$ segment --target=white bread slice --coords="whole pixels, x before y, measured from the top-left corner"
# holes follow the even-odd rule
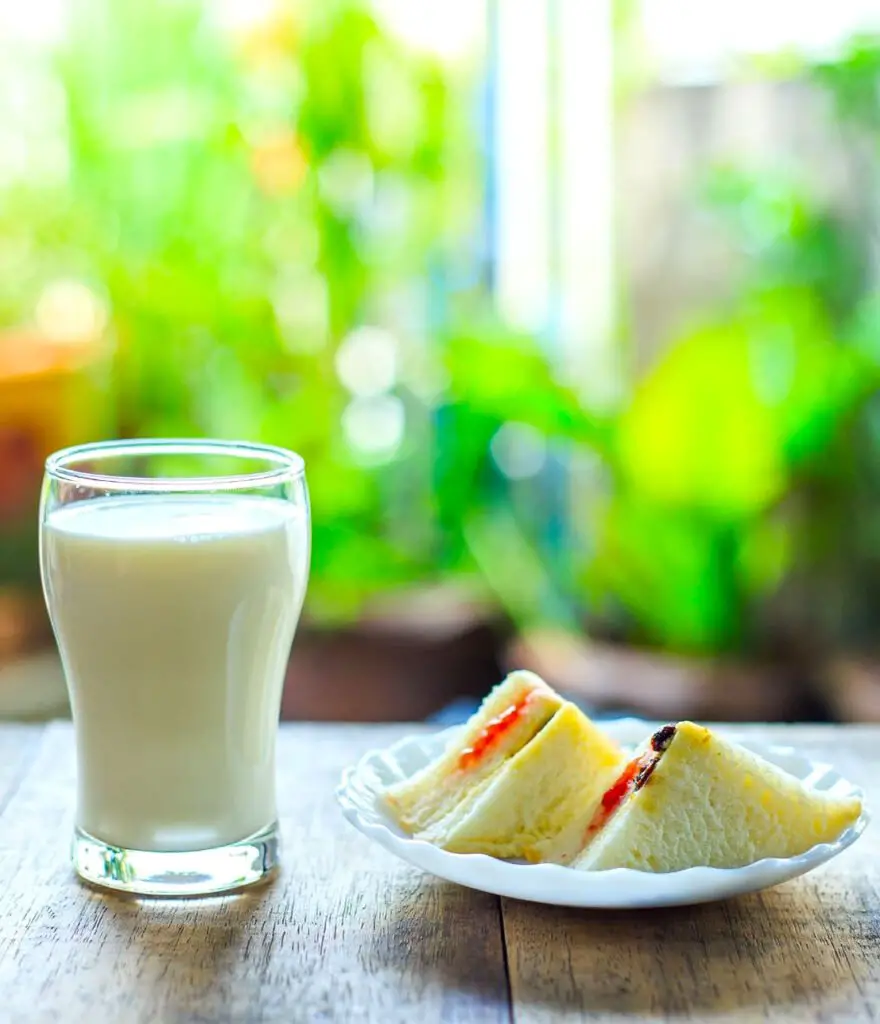
[[[579,851],[586,828],[603,793],[618,774],[626,758],[614,741],[604,735],[576,705],[567,702],[530,742],[498,768],[474,799],[460,804],[417,836],[453,852],[486,854],[502,858],[551,859],[563,862]]]
[[[861,801],[810,790],[799,780],[742,747],[724,739],[705,728],[686,721],[659,731],[641,749],[640,772],[630,783],[620,805],[571,865],[580,870],[599,870],[622,867],[654,872],[669,872],[700,865],[728,868],[738,867],[766,857],[795,857],[818,843],[832,841],[860,816]]]
[[[408,779],[387,789],[385,797],[388,808],[403,828],[414,833],[426,829],[431,823],[447,814],[453,807],[475,796],[500,765],[519,751],[548,722],[564,702],[538,675],[524,671],[515,671],[489,693],[479,709],[463,727],[441,756]]]

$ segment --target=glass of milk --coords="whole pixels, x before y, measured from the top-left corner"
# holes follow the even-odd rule
[[[275,784],[275,742],[287,659],[306,590],[310,550],[310,515],[303,460],[292,452],[269,446],[211,441],[146,440],[99,443],[65,449],[47,459],[41,507],[41,568],[44,591],[69,687],[76,741],[78,790],[72,857],[76,872],[89,883],[143,895],[203,895],[237,889],[260,880],[277,868],[279,853]]]

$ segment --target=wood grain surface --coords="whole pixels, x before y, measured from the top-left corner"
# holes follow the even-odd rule
[[[581,912],[503,900],[503,912],[511,989],[517,1024],[539,1024],[564,1018],[623,1024],[646,1021],[729,1022],[771,1021],[796,1024],[873,1021],[880,1010],[880,896],[878,892],[878,838],[876,826],[870,826],[852,849],[809,875],[764,892],[716,904],[636,913]],[[846,776],[864,787],[870,806],[879,806],[880,730],[872,728],[747,727],[732,731],[773,742],[796,743],[815,759],[833,762]]]
[[[91,892],[74,881],[66,861],[74,798],[73,740],[69,724],[44,726],[0,726],[0,1021],[140,1024],[156,1022],[375,1021],[380,1022],[711,1021],[858,1022],[874,1020],[880,1009],[880,850],[873,826],[851,850],[813,874],[761,894],[703,907],[630,913],[582,912],[501,900],[425,877],[374,846],[345,823],[334,805],[333,790],[342,768],[369,747],[393,741],[406,727],[284,725],[279,746],[280,801],[286,850],[284,871],[274,883],[246,894],[218,899],[169,902],[128,899]],[[831,761],[866,789],[875,807],[880,796],[880,728],[749,727],[764,739],[802,743],[813,756]]]

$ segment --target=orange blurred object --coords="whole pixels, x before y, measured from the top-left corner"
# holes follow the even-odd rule
[[[304,180],[307,170],[307,160],[293,133],[284,131],[269,135],[254,144],[251,153],[251,165],[255,178],[264,192],[270,195],[283,195],[295,191]]]
[[[0,559],[0,666],[47,644],[51,635],[36,582],[36,573],[37,547],[37,515],[44,460],[55,449],[102,436],[107,403],[101,399],[99,372],[103,357],[103,347],[97,339],[53,340],[36,330],[16,329],[0,332],[0,541],[14,565]],[[21,566],[33,565],[33,570],[22,576]]]
[[[100,358],[100,348],[95,342],[53,342],[34,332],[11,330],[0,334],[0,526],[32,511],[39,491],[44,459],[54,450],[80,441],[93,439],[100,433],[101,403],[96,400],[95,370]]]

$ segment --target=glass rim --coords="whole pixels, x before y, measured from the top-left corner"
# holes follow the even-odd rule
[[[276,485],[302,479],[305,473],[305,461],[299,454],[282,447],[256,442],[192,438],[145,438],[112,440],[84,443],[63,448],[49,455],[45,462],[45,473],[49,478],[79,485],[109,489],[173,491],[216,490]],[[131,476],[71,468],[68,463],[93,457],[106,457],[112,455],[142,455],[147,454],[222,455],[254,460],[260,459],[277,465],[257,472],[221,475],[165,476]]]

